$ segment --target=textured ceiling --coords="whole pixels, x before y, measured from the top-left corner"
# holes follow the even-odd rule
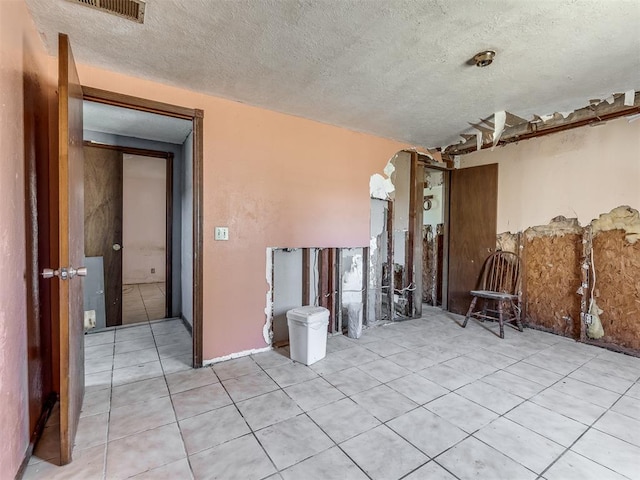
[[[182,144],[192,129],[192,122],[187,120],[99,103],[86,101],[83,104],[83,129],[105,133],[176,144]]]
[[[143,25],[62,0],[26,0],[50,53],[55,54],[58,32],[69,33],[76,60],[104,68],[354,129],[433,148],[456,141],[460,132],[467,129],[469,123],[504,109],[524,117],[574,109],[588,104],[589,99],[640,88],[640,2],[636,0],[248,0],[148,0]],[[476,52],[490,48],[498,52],[494,64],[484,69],[465,64]]]

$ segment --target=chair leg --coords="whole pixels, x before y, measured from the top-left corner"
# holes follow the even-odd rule
[[[521,320],[521,312],[517,305],[512,302],[512,308],[514,312],[517,326],[520,332],[523,332],[523,326]]]
[[[501,299],[498,302],[498,314],[499,320],[500,334],[500,338],[504,339],[504,317],[503,319],[504,311],[503,313],[504,307],[504,303]]]
[[[474,309],[477,302],[477,297],[474,296],[471,303],[468,311],[464,321],[462,325],[463,328],[465,328],[470,317],[473,312],[473,308]]]
[[[489,300],[487,299],[482,299],[482,317],[479,318],[480,322],[484,322],[485,320],[488,308],[488,304]]]

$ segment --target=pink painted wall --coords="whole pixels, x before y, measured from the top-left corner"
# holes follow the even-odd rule
[[[204,359],[211,359],[233,353],[266,346],[262,333],[265,320],[265,296],[268,289],[266,278],[266,248],[270,246],[293,247],[313,246],[318,247],[366,246],[369,242],[369,178],[373,173],[380,172],[395,153],[406,146],[400,143],[173,87],[123,75],[80,64],[79,75],[84,85],[193,108],[204,109]],[[228,242],[213,241],[214,226],[229,226]]]
[[[27,312],[25,232],[25,171],[24,92],[23,83],[26,76],[36,76],[46,83],[47,61],[43,47],[23,0],[2,0],[0,5],[0,190],[2,197],[0,204],[0,270],[2,274],[0,289],[0,437],[2,441],[0,448],[0,478],[13,478],[23,458],[29,442],[27,347],[26,324]]]

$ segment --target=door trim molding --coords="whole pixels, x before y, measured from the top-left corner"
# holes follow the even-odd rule
[[[200,109],[194,109],[90,87],[82,85],[85,100],[185,119],[193,122],[193,224],[193,331],[192,335],[193,343],[193,368],[203,367],[203,230],[202,226],[203,216],[203,127],[204,111]],[[99,146],[92,142],[90,146]]]
[[[90,101],[117,106],[169,116],[191,120],[196,116],[197,110],[142,98],[86,86],[82,85],[84,99]]]

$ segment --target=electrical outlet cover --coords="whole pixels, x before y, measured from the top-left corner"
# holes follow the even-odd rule
[[[88,330],[92,329],[96,327],[96,311],[94,310],[87,310],[89,311],[84,311],[84,330]]]

